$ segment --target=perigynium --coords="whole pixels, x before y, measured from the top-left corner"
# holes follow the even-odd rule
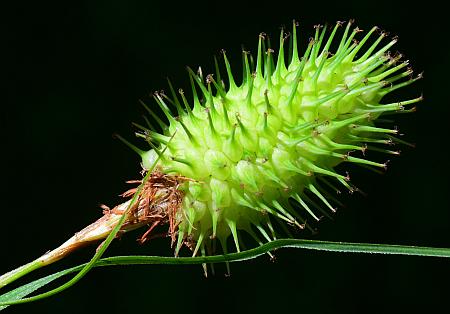
[[[421,101],[422,97],[391,102],[382,101],[385,96],[420,79],[422,75],[414,76],[407,60],[399,53],[392,54],[388,51],[397,41],[375,27],[362,36],[359,27],[352,28],[352,20],[344,27],[342,21],[330,28],[318,26],[304,51],[299,51],[297,41],[297,25],[295,21],[290,37],[282,30],[279,40],[279,52],[275,53],[265,34],[260,34],[257,53],[253,57],[249,52],[243,51],[243,77],[237,85],[224,50],[222,52],[226,73],[225,79],[215,58],[215,73],[206,75],[199,69],[196,73],[188,68],[192,89],[188,98],[183,90],[176,91],[169,81],[168,93],[158,92],[153,95],[159,109],[152,105],[143,104],[150,116],[145,125],[137,124],[137,136],[144,139],[151,147],[147,152],[119,137],[142,157],[143,173],[149,172],[146,180],[138,180],[130,183],[142,183],[140,187],[124,192],[124,197],[134,196],[135,200],[129,200],[111,209],[104,206],[104,216],[76,234],[58,248],[47,253],[32,263],[0,277],[0,288],[27,272],[58,260],[82,245],[106,238],[122,218],[121,233],[142,227],[149,226],[139,241],[144,242],[154,237],[158,226],[168,225],[167,235],[171,238],[176,257],[184,244],[191,250],[193,256],[241,250],[242,240],[240,234],[245,233],[259,245],[273,240],[280,236],[292,237],[291,230],[311,228],[310,223],[334,212],[339,204],[333,192],[338,184],[351,191],[357,190],[350,182],[350,174],[337,171],[336,167],[342,163],[352,163],[368,168],[386,168],[386,161],[371,160],[369,152],[373,151],[396,155],[397,151],[390,149],[393,144],[406,142],[397,138],[397,129],[380,126],[384,116],[415,111],[413,104]],[[285,41],[291,41],[289,52],[285,52]],[[228,249],[230,236],[235,247]],[[150,121],[158,124],[155,129]]]

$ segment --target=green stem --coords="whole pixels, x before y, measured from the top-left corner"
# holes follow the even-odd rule
[[[9,272],[4,274],[5,275],[0,276],[0,289],[10,283],[31,272],[44,266],[46,264],[42,262],[38,259],[37,259],[33,261],[20,267]]]

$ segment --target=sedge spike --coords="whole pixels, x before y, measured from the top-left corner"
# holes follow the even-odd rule
[[[379,127],[376,120],[383,120],[385,115],[413,112],[421,97],[396,102],[382,103],[385,95],[414,82],[423,76],[412,77],[411,70],[404,71],[408,61],[398,62],[401,56],[391,57],[388,51],[396,42],[383,33],[370,44],[376,28],[372,28],[360,41],[355,41],[361,30],[353,27],[351,20],[344,28],[341,21],[331,28],[316,26],[315,34],[304,52],[298,50],[297,23],[293,22],[293,28],[289,58],[285,58],[283,44],[288,43],[282,31],[280,38],[280,52],[277,56],[264,32],[259,37],[256,65],[248,52],[244,52],[244,78],[240,85],[236,83],[229,60],[223,50],[223,65],[228,77],[228,83],[222,81],[218,62],[215,58],[215,79],[209,74],[205,81],[200,69],[198,75],[188,68],[192,89],[192,102],[179,90],[178,96],[169,80],[170,97],[160,93],[153,94],[156,104],[151,107],[141,102],[151,116],[161,128],[161,133],[134,124],[141,131],[136,134],[152,144],[152,149],[145,151],[118,137],[141,156],[143,170],[151,175],[146,182],[134,181],[130,183],[142,183],[140,189],[133,188],[122,195],[127,198],[134,196],[137,200],[128,212],[119,234],[148,225],[147,230],[138,241],[142,243],[154,238],[156,227],[164,224],[177,257],[186,246],[195,255],[216,254],[215,248],[221,247],[222,252],[241,251],[245,246],[240,235],[246,232],[258,246],[286,235],[290,238],[292,229],[314,230],[310,223],[329,216],[342,204],[334,195],[340,185],[352,192],[357,189],[350,183],[350,174],[336,172],[336,166],[342,163],[351,163],[373,168],[386,168],[386,160],[377,161],[365,158],[366,150],[395,155],[399,153],[384,146],[405,142],[396,138],[397,128]],[[104,216],[78,233],[57,249],[46,254],[35,263],[22,269],[28,271],[55,262],[79,247],[106,238],[130,205],[129,200],[111,209],[104,207]],[[0,288],[16,279],[22,273],[13,271],[0,277]],[[168,103],[176,107],[177,117],[172,116]],[[159,107],[164,120],[154,113]]]
[[[361,31],[352,20],[343,29],[343,35],[338,40],[340,21],[326,39],[326,27],[316,26],[315,34],[301,60],[297,45],[297,29],[294,21],[290,64],[285,64],[283,47],[285,39],[282,31],[280,38],[280,51],[277,57],[265,35],[260,34],[256,68],[249,68],[248,51],[244,55],[244,76],[241,86],[235,83],[229,61],[224,54],[224,65],[229,77],[228,91],[217,90],[214,96],[209,90],[209,107],[214,108],[214,115],[207,109],[197,113],[196,120],[205,127],[191,131],[198,141],[207,145],[192,145],[192,140],[180,131],[173,141],[174,149],[169,149],[167,158],[161,159],[158,165],[161,172],[170,175],[190,178],[177,188],[183,193],[183,200],[174,216],[177,234],[188,235],[181,241],[196,252],[217,238],[224,239],[231,237],[239,251],[239,233],[248,231],[248,225],[256,231],[267,222],[267,214],[291,224],[294,217],[286,210],[272,210],[272,204],[298,203],[300,210],[317,220],[336,209],[319,191],[317,178],[339,182],[351,191],[356,190],[349,182],[349,174],[336,173],[335,167],[342,162],[385,168],[386,162],[367,159],[362,148],[396,155],[392,150],[374,146],[373,141],[380,143],[388,136],[395,136],[398,130],[378,127],[377,120],[384,115],[407,110],[422,97],[385,105],[381,99],[396,88],[408,85],[414,79],[406,77],[395,85],[385,83],[396,77],[409,62],[399,62],[399,57],[391,58],[388,51],[398,39],[387,40],[384,32],[364,51],[364,45],[376,28],[372,28],[360,42],[355,39]],[[177,122],[169,118],[170,127],[162,134],[169,138],[171,131],[184,127],[180,121],[190,121],[192,114],[186,111]],[[182,165],[174,159],[181,157],[190,162]],[[185,218],[189,212],[197,213],[189,220]],[[338,45],[336,51],[330,51],[333,43]],[[306,191],[312,191],[313,195],[307,196]],[[310,206],[319,203],[325,207]],[[144,159],[143,165],[150,163]]]

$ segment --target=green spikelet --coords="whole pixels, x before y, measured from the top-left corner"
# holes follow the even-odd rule
[[[163,130],[163,134],[137,126],[143,133],[137,134],[151,143],[154,148],[146,152],[134,148],[142,157],[144,169],[150,166],[160,153],[161,145],[168,145],[168,149],[158,164],[160,172],[186,177],[190,179],[179,187],[185,196],[175,218],[177,236],[176,255],[184,243],[190,243],[194,254],[203,253],[217,237],[226,253],[227,239],[230,235],[237,252],[242,248],[239,232],[245,231],[260,244],[277,238],[277,229],[289,231],[285,224],[304,229],[306,221],[318,220],[332,212],[339,203],[325,190],[336,183],[354,191],[347,173],[337,173],[334,168],[342,162],[353,163],[372,168],[385,168],[387,163],[365,159],[365,150],[371,150],[393,154],[399,154],[381,146],[395,142],[396,129],[383,128],[376,125],[377,119],[384,114],[413,111],[411,105],[420,101],[422,97],[394,103],[381,103],[385,95],[418,79],[412,77],[407,61],[400,61],[401,55],[391,56],[388,51],[396,42],[395,38],[382,45],[387,34],[381,33],[375,38],[377,29],[373,28],[359,42],[354,39],[360,30],[349,21],[341,38],[337,39],[341,21],[331,28],[317,26],[313,37],[302,54],[297,49],[297,26],[294,22],[289,65],[285,64],[284,44],[286,37],[282,31],[278,56],[269,48],[265,34],[260,35],[255,67],[249,53],[243,53],[243,83],[238,87],[225,52],[223,58],[228,78],[228,88],[223,84],[216,59],[216,74],[205,77],[188,69],[192,84],[193,102],[191,106],[181,90],[178,97],[169,81],[172,98],[160,93],[153,95],[168,122],[161,121],[150,108],[146,108]],[[171,108],[178,113],[178,117],[172,116]],[[334,52],[330,51],[332,45],[337,47]]]

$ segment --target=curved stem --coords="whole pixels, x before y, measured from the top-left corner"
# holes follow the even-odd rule
[[[94,265],[101,257],[114,238],[121,232],[126,232],[140,227],[149,223],[149,218],[145,210],[139,207],[142,200],[140,194],[147,182],[152,176],[152,172],[163,154],[167,148],[167,144],[162,152],[148,170],[140,185],[134,191],[131,199],[117,206],[113,210],[109,210],[105,215],[76,234],[57,248],[47,253],[35,260],[0,276],[0,288],[39,268],[53,263],[61,259],[77,249],[90,243],[100,240],[105,239],[100,245],[91,259],[80,271],[77,275],[64,285],[66,288],[74,284],[84,276]],[[50,296],[56,293],[60,292],[60,287],[46,293],[46,296]],[[164,199],[159,206],[165,206]],[[169,142],[173,139],[174,134],[170,139]],[[134,210],[134,215],[130,215]]]

